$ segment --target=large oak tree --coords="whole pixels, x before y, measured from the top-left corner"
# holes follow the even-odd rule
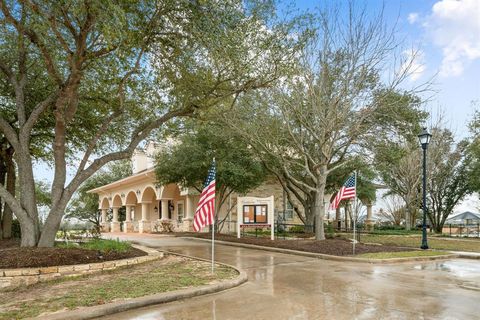
[[[174,118],[196,114],[223,103],[233,103],[242,92],[267,86],[280,75],[292,59],[291,45],[296,39],[287,36],[289,26],[269,21],[273,16],[269,6],[240,1],[162,1],[92,0],[66,1],[0,0],[0,80],[6,89],[2,94],[2,111],[0,115],[0,130],[14,150],[20,190],[17,197],[0,184],[0,195],[19,220],[22,231],[22,246],[51,246],[69,200],[81,184],[107,163],[129,157],[136,146],[157,128]],[[33,133],[40,129],[50,132],[42,152],[49,153],[54,174],[51,189],[51,208],[42,230],[39,223],[33,167],[34,158],[31,151],[37,146]]]

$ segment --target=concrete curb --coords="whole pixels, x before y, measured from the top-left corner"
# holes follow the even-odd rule
[[[437,256],[415,257],[396,258],[388,259],[375,259],[359,258],[338,256],[294,250],[263,246],[216,240],[215,242],[224,245],[260,250],[303,256],[326,260],[352,262],[376,264],[383,264],[407,262],[417,262],[437,260],[444,260],[461,257],[457,254],[449,254]],[[212,240],[192,237],[183,237],[181,238],[192,240],[199,240],[209,242]]]
[[[220,283],[202,286],[194,288],[184,289],[136,298],[96,306],[79,308],[69,311],[50,314],[29,319],[42,320],[61,320],[65,319],[74,320],[82,320],[91,319],[139,308],[153,305],[160,304],[203,295],[215,293],[236,287],[248,281],[247,273],[230,265],[222,263],[215,263],[217,264],[229,267],[234,269],[240,274],[234,279],[223,281]],[[197,260],[210,262],[210,260],[179,254],[172,252],[159,250],[165,254],[175,255]]]

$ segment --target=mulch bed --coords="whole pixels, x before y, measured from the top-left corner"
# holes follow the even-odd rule
[[[5,269],[9,268],[32,267],[45,267],[61,265],[69,265],[93,263],[143,256],[147,253],[133,247],[128,251],[123,253],[117,252],[110,252],[102,254],[95,250],[91,250],[78,248],[28,248],[12,247],[4,249],[3,246],[0,246],[0,267]]]
[[[215,239],[225,241],[263,246],[302,251],[307,252],[326,254],[338,256],[352,256],[352,242],[341,238],[337,238],[327,239],[322,241],[318,240],[313,240],[297,239],[291,240],[277,239],[272,241],[268,238],[263,238],[245,237],[238,239],[237,237],[223,234],[215,234]],[[414,249],[410,249],[401,247],[381,245],[369,245],[357,243],[355,247],[355,253],[357,254],[383,252],[390,252],[411,251]],[[174,233],[178,236],[188,236],[202,238],[211,239],[211,233]]]

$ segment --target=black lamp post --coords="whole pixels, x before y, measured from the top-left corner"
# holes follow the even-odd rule
[[[421,146],[423,150],[423,207],[423,213],[422,236],[422,240],[421,249],[428,249],[427,237],[426,226],[426,216],[427,212],[426,201],[426,152],[432,135],[427,131],[427,128],[423,128],[422,132],[418,136]]]

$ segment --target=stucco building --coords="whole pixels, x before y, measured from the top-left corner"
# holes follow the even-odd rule
[[[101,214],[102,227],[104,231],[119,232],[119,231],[144,233],[161,231],[165,223],[172,226],[174,231],[191,231],[193,226],[193,217],[199,198],[198,190],[185,189],[176,184],[162,185],[156,184],[154,165],[155,154],[167,146],[163,146],[150,142],[145,149],[138,148],[132,156],[132,175],[128,177],[88,191],[99,195],[99,207]],[[274,196],[274,209],[276,216],[280,211],[288,223],[300,223],[293,211],[292,206],[287,203],[281,186],[274,181],[269,181],[254,190],[242,196],[264,198]],[[219,211],[220,220],[225,220],[221,232],[235,232],[237,227],[237,211],[239,195],[233,193]],[[265,218],[261,217],[265,205],[259,202],[258,204],[250,202],[240,205],[244,210],[250,212],[250,219],[256,219],[256,214],[263,223]],[[125,218],[120,221],[118,210],[125,206]],[[274,223],[274,221],[267,221],[267,223]],[[245,223],[254,223],[249,220]]]

